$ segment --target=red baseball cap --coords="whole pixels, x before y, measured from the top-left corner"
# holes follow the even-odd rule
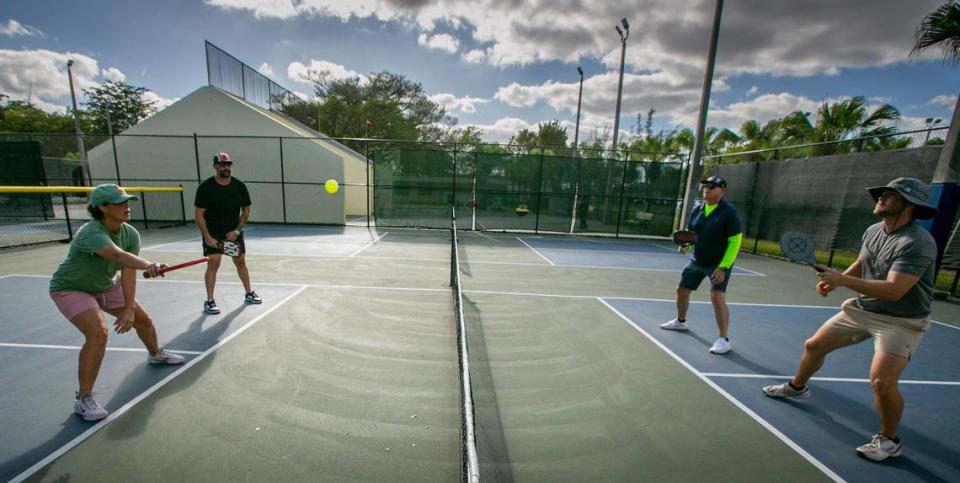
[[[216,164],[223,163],[227,163],[232,164],[233,162],[228,154],[224,152],[220,152],[213,156],[213,163]]]

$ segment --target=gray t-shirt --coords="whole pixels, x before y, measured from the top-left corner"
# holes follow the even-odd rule
[[[862,246],[859,256],[862,272],[862,278],[866,280],[886,280],[889,271],[920,277],[918,281],[900,300],[892,301],[858,295],[859,304],[863,309],[877,313],[901,317],[919,318],[930,315],[934,289],[934,263],[937,251],[935,241],[930,233],[913,220],[890,235],[884,232],[882,221],[871,226],[864,232]]]

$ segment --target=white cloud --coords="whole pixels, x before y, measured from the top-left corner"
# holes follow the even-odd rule
[[[763,123],[772,119],[783,117],[794,111],[810,112],[815,113],[822,103],[808,98],[788,93],[779,93],[777,94],[765,94],[749,101],[734,103],[722,108],[709,110],[708,117],[710,126],[724,127],[736,131],[742,123],[748,120],[756,120]],[[673,113],[672,117],[678,124],[695,127],[697,110],[687,113]]]
[[[439,50],[451,53],[457,52],[459,45],[459,41],[454,37],[448,34],[443,34],[429,35],[424,33],[419,35],[418,40],[418,44],[434,50]]]
[[[622,94],[621,115],[628,118],[634,113],[645,112],[654,107],[660,116],[675,117],[687,114],[695,116],[698,107],[700,92],[700,82],[688,82],[681,76],[673,76],[663,71],[649,74],[625,74]],[[522,85],[515,83],[499,88],[493,98],[513,107],[531,107],[542,101],[562,115],[575,115],[579,90],[579,80],[566,83],[551,81],[538,85]],[[607,119],[610,126],[615,113],[618,73],[611,71],[584,78],[582,115],[589,115]],[[729,86],[721,80],[716,80],[712,89],[716,92],[728,90]]]
[[[114,67],[106,69],[101,70],[101,76],[105,79],[109,81],[118,82],[124,82],[127,76],[121,71]]]
[[[34,27],[22,24],[14,19],[10,19],[6,25],[0,25],[0,36],[12,37],[23,36],[32,37],[32,36],[44,38],[46,37],[44,33],[38,29]]]
[[[755,95],[759,91],[758,87],[754,85],[755,86],[750,87],[746,93],[746,96],[751,96]]]
[[[180,98],[169,99],[162,97],[151,91],[148,91],[143,94],[144,99],[147,101],[155,101],[154,108],[159,111],[165,108],[178,101]]]
[[[953,108],[956,104],[957,100],[957,95],[942,95],[936,96],[929,101],[929,104],[937,105],[941,105],[949,108]]]
[[[476,104],[484,104],[490,102],[489,99],[478,98],[467,96],[459,98],[452,94],[446,93],[440,93],[429,96],[430,100],[444,107],[448,112],[457,111],[468,114],[476,113]]]
[[[266,75],[267,76],[273,76],[274,72],[272,68],[268,63],[264,62],[257,70],[262,74]]]
[[[360,78],[361,82],[366,82],[367,77],[362,74],[346,68],[342,65],[333,63],[326,61],[314,59],[310,61],[309,65],[305,65],[299,62],[290,63],[287,69],[287,74],[288,78],[294,81],[313,85],[313,83],[309,76],[322,72],[328,72],[331,79],[335,80],[339,79]]]
[[[72,71],[77,95],[81,95],[83,89],[89,89],[99,86],[98,78],[100,71],[96,60],[83,54],[54,52],[47,50],[10,50],[0,49],[0,91],[14,98],[25,99],[28,95],[49,100],[66,97],[70,95],[67,71],[67,60],[74,60]]]
[[[487,125],[475,124],[470,124],[470,126],[475,126],[483,130],[483,140],[495,143],[505,143],[521,129],[530,129],[536,126],[524,120],[517,118],[508,117],[499,119],[492,124]]]
[[[894,97],[886,96],[872,96],[868,98],[868,102],[879,104],[879,105],[886,104],[890,104],[896,100]]]
[[[465,62],[477,64],[485,62],[487,58],[487,54],[482,50],[478,49],[474,49],[467,52],[462,55],[462,58]]]
[[[574,63],[583,58],[600,59],[611,68],[619,64],[620,41],[613,31],[617,18],[628,16],[632,28],[627,50],[627,65],[653,71],[695,67],[700,74],[714,10],[712,0],[636,0],[625,5],[621,0],[590,0],[575,2],[518,2],[514,0],[487,0],[483,2],[465,2],[461,0],[362,0],[331,2],[327,0],[206,0],[210,6],[250,11],[256,18],[329,17],[345,22],[357,19],[371,19],[402,24],[425,36],[426,43],[445,34],[434,35],[438,25],[444,24],[465,32],[486,51],[486,62],[500,66],[556,61]],[[931,2],[876,2],[872,0],[806,0],[802,2],[768,2],[757,0],[726,3],[723,14],[717,77],[743,72],[802,76],[837,73],[841,68],[885,65],[903,61],[913,41],[916,22],[935,5]],[[452,37],[445,41],[444,49],[451,52]]]

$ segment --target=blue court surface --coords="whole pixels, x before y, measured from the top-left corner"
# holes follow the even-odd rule
[[[264,225],[257,225],[244,230],[243,236],[247,251],[258,255],[320,257],[348,257],[356,255],[387,235],[386,233],[378,234],[374,231],[351,229],[343,227],[291,227]],[[198,233],[197,237],[189,240],[142,247],[145,250],[202,253],[202,243]]]
[[[688,262],[691,255],[680,253],[674,248],[647,242],[637,242],[579,239],[570,239],[530,236],[524,236],[517,239],[552,265],[571,267],[627,269],[659,271],[681,272]],[[764,276],[759,273],[734,266],[733,273],[742,276]]]
[[[77,357],[84,338],[59,312],[47,294],[50,277],[12,276],[0,277],[0,306],[4,307],[4,324],[0,325],[0,386],[7,389],[0,393],[0,427],[4,436],[0,440],[0,481],[7,481],[53,453],[93,428],[95,423],[85,421],[73,414],[73,393],[77,387]],[[97,400],[115,417],[145,396],[202,358],[214,355],[214,349],[258,320],[300,290],[301,286],[258,284],[254,287],[264,300],[262,305],[244,305],[242,284],[218,282],[216,296],[222,312],[218,315],[204,315],[201,311],[205,295],[203,282],[158,281],[141,281],[138,285],[137,298],[154,320],[161,346],[186,357],[186,364],[178,366],[158,366],[147,364],[147,353],[134,331],[120,335],[112,331],[113,317],[106,315],[110,333],[107,351],[96,385]]]
[[[781,433],[788,444],[792,441],[825,467],[847,481],[957,481],[960,474],[960,446],[956,438],[960,417],[956,404],[960,397],[960,329],[935,323],[927,333],[902,376],[899,388],[905,399],[905,410],[898,434],[904,442],[903,455],[877,464],[856,457],[855,447],[868,441],[878,426],[868,374],[873,351],[873,339],[833,352],[810,384],[813,396],[806,400],[774,400],[761,394],[762,385],[785,382],[794,374],[806,339],[839,309],[818,307],[731,304],[730,338],[734,351],[725,355],[711,355],[707,350],[718,334],[710,303],[692,303],[688,316],[689,332],[662,331],[658,325],[676,316],[675,301],[606,299],[606,303],[629,322],[700,376],[712,382],[720,391]],[[704,428],[707,437],[711,428]]]

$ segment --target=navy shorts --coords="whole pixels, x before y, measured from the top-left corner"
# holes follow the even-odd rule
[[[679,286],[691,290],[697,290],[703,279],[711,276],[717,267],[706,267],[700,266],[690,261],[683,271],[681,276],[681,280]],[[723,269],[725,273],[724,281],[719,284],[715,284],[711,277],[711,290],[725,292],[731,277],[732,269]]]
[[[201,238],[201,242],[203,249],[203,255],[208,256],[214,254],[222,254],[222,252],[219,248],[215,247],[209,247]],[[241,233],[234,242],[239,243],[241,255],[245,253],[245,245],[243,233]],[[221,242],[227,239],[224,235],[223,239],[217,238],[217,242]]]

